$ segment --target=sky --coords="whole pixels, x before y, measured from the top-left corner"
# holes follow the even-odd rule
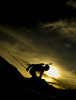
[[[75,16],[76,8],[76,2],[72,0],[61,0],[63,1],[53,0],[55,1],[51,1],[47,9],[47,4],[42,6],[42,4],[37,6],[35,4],[34,9],[32,7],[30,10],[26,9],[28,7],[24,7],[23,10],[16,13],[5,13],[0,16],[0,56],[4,57],[4,58],[16,67],[24,77],[31,77],[31,75],[24,69],[26,68],[28,63],[33,64],[39,63],[43,63],[47,64],[52,63],[52,65],[50,65],[50,69],[54,69],[52,70],[51,70],[50,74],[47,73],[45,72],[43,76],[43,78],[47,81],[51,82],[50,84],[54,85],[55,87],[68,89],[68,88],[72,89],[76,89],[76,45],[76,14]],[[18,62],[9,54],[11,54],[20,62]],[[53,71],[54,70],[55,70],[53,74],[55,74],[53,75],[51,74]],[[57,77],[54,76],[57,72]],[[25,66],[25,68],[21,67],[23,66]],[[20,65],[20,63],[23,64],[21,65]],[[25,14],[24,12],[25,10]],[[21,14],[21,18],[20,16]]]

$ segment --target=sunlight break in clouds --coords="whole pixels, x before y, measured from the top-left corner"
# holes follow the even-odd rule
[[[50,68],[46,73],[48,76],[56,78],[59,76],[57,70],[54,66],[51,66]]]

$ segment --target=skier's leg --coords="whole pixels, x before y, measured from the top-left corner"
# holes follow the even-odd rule
[[[37,78],[36,74],[34,70],[30,69],[30,73],[32,76],[32,78]]]

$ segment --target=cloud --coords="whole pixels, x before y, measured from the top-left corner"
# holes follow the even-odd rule
[[[6,26],[1,26],[1,30],[6,38],[2,36],[0,38],[4,41],[2,42],[1,43],[2,46],[2,43],[6,43],[4,44],[6,48],[7,48],[7,47],[11,49],[11,51],[16,51],[17,53],[17,51],[21,53],[20,55],[23,54],[27,56],[29,55],[30,59],[33,57],[33,59],[40,59],[39,56],[41,55],[42,59],[43,57],[45,58],[49,58],[47,59],[52,58],[49,60],[50,62],[50,60],[56,62],[54,61],[59,62],[62,58],[63,56],[64,58],[67,54],[68,55],[67,50],[66,52],[64,46],[68,47],[73,45],[72,44],[71,41],[72,42],[74,43],[76,42],[75,25],[75,21],[71,21],[71,23],[67,20],[60,20],[55,22],[44,24],[40,24],[42,25],[38,27],[38,26],[31,29],[32,28],[27,28],[27,29],[24,27],[13,28]],[[63,52],[62,56],[61,58],[60,54],[61,50]],[[64,41],[64,39],[67,39],[67,41]],[[5,45],[7,44],[11,45],[9,46]],[[8,42],[3,42],[6,40]],[[12,43],[13,45],[9,44]],[[66,59],[68,59],[67,56]],[[66,45],[69,44],[68,46]],[[71,42],[69,42],[70,40]],[[73,32],[70,32],[71,31]]]
[[[67,39],[69,39],[69,41],[73,42],[73,43],[76,43],[76,20],[75,19],[73,19],[69,21],[69,20],[66,19],[65,20],[59,20],[60,21],[52,22],[52,23],[48,23],[43,25],[44,28],[46,28],[47,31],[47,35],[48,33],[53,32],[54,34],[57,34],[57,36],[60,36],[60,38],[65,38],[65,39],[67,38]],[[55,33],[54,32],[55,32]]]
[[[64,80],[66,84],[67,80],[71,80],[74,84],[75,82],[76,76],[75,78],[76,73],[75,75],[72,75],[76,72],[76,67],[75,54],[76,56],[75,52],[71,51],[72,47],[73,49],[73,44],[76,43],[76,35],[75,30],[76,32],[75,21],[76,23],[75,19],[70,21],[66,20],[61,20],[54,22],[38,24],[39,25],[31,28],[21,27],[16,27],[4,26],[0,25],[0,30],[1,34],[0,39],[0,55],[1,55],[7,59],[10,59],[10,62],[16,66],[22,74],[26,77],[26,76],[30,76],[29,73],[27,73],[23,67],[8,54],[8,51],[13,55],[26,67],[27,67],[26,63],[48,63],[52,62],[56,67],[59,71],[60,79],[61,81]],[[72,72],[73,69],[75,72]],[[73,78],[73,82],[72,80]],[[71,58],[73,59],[70,59]],[[69,63],[70,62],[72,63]],[[61,68],[63,69],[60,69]]]
[[[46,60],[48,63],[48,56],[47,52],[49,52],[47,47],[46,49],[45,49],[47,41],[45,41],[46,36],[45,38],[44,34],[38,34],[37,31],[34,31],[30,29],[28,29],[21,27],[17,29],[18,28],[14,28],[7,26],[0,26],[1,34],[2,34],[0,38],[0,44],[1,48],[5,48],[4,47],[10,51],[11,52],[16,54],[15,57],[17,54],[18,58],[20,57],[21,59],[25,59],[31,63],[39,62],[43,61],[44,62]],[[3,55],[5,54],[3,53],[2,53]],[[43,40],[42,38],[43,36]],[[44,59],[45,57],[45,60]]]
[[[70,48],[73,46],[70,44],[65,44],[65,47]]]
[[[31,46],[30,41],[31,43],[30,39],[29,39],[23,35],[23,34],[20,30],[6,26],[0,26],[0,30],[4,33],[1,34],[4,35],[0,38],[2,39],[6,41],[6,40],[10,43],[11,42],[15,44],[17,43],[15,42],[20,43],[21,43],[32,48],[32,44]],[[28,32],[28,34],[29,34],[29,33]],[[6,37],[5,38],[5,36],[6,36]]]
[[[44,23],[44,24],[42,23],[43,28],[42,26],[43,30],[44,28],[45,34],[47,34],[49,37],[53,37],[51,38],[55,41],[55,45],[53,41],[54,47],[53,45],[54,49],[54,51],[55,49],[57,54],[61,53],[58,56],[57,62],[59,62],[58,66],[61,66],[63,69],[61,70],[61,75],[62,75],[62,72],[64,75],[62,76],[60,76],[65,78],[66,79],[62,79],[66,82],[64,83],[71,84],[69,85],[73,84],[73,81],[75,84],[75,80],[76,76],[75,78],[76,74],[75,76],[76,68],[76,65],[75,60],[76,56],[75,52],[76,48],[74,46],[76,42],[76,19],[72,19],[70,20],[67,19],[63,20],[59,20],[54,22]],[[70,81],[70,83],[68,80],[68,83],[67,82],[68,78]],[[75,72],[71,72],[74,70]],[[62,70],[63,70],[65,71],[63,72],[62,71]],[[69,63],[70,62],[72,63]],[[67,69],[65,70],[64,69]]]
[[[71,6],[71,7],[76,9],[76,1],[72,0],[68,0],[67,2],[67,6]]]
[[[64,72],[62,72],[62,75],[60,79],[59,79],[63,84],[64,87],[68,89],[70,88],[71,89],[76,89],[76,79],[75,81],[76,77],[76,76],[73,72],[73,71],[64,70],[63,68]]]

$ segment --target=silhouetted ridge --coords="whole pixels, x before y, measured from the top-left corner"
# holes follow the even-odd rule
[[[17,69],[17,68],[12,65],[3,58],[0,56],[0,73],[2,78],[7,80],[7,82],[11,80],[14,84],[14,81],[18,81],[16,80],[23,78],[22,76]]]

